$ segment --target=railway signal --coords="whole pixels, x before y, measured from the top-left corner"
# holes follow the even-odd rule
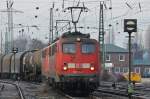
[[[16,54],[18,52],[18,48],[14,48],[13,47],[12,52]]]
[[[14,55],[14,74],[15,72],[15,54],[18,52],[18,48],[14,48],[13,47],[12,52]],[[15,76],[14,79],[16,78]]]
[[[129,97],[130,99],[130,93],[129,89],[131,89],[131,85],[130,87],[131,81],[131,68],[132,70],[131,65],[131,35],[133,32],[137,32],[137,19],[124,19],[124,32],[128,32],[129,36],[128,44],[129,48],[129,85],[128,89]]]
[[[124,19],[124,32],[132,33],[133,32],[137,32],[137,19]]]

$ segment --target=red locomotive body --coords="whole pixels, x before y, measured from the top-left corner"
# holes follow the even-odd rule
[[[60,86],[64,88],[73,87],[73,88],[82,87],[83,89],[83,86],[87,88],[88,87],[92,88],[96,88],[99,83],[100,65],[99,52],[99,44],[96,40],[92,39],[89,38],[89,35],[87,35],[79,33],[74,33],[70,34],[65,34],[60,37],[57,41],[48,47],[42,50],[42,74],[48,79],[50,83],[54,85],[54,84],[60,87]]]

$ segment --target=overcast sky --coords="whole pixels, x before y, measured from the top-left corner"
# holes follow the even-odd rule
[[[31,38],[36,38],[45,42],[49,41],[44,38],[48,37],[49,21],[49,10],[52,6],[52,5],[54,1],[54,18],[55,20],[62,19],[69,19],[70,21],[70,16],[69,12],[64,13],[62,8],[63,0],[14,0],[13,8],[16,10],[23,11],[23,13],[14,13],[14,26],[18,24],[22,24],[26,26],[30,26],[35,25],[39,26],[39,30],[35,29],[37,28],[32,28],[28,29],[27,27],[24,27],[25,31],[26,34],[30,35]],[[149,3],[150,5],[150,0],[112,0],[112,11],[108,8],[111,7],[110,0],[105,0],[106,7],[104,11],[105,24],[106,38],[108,38],[109,30],[111,29],[107,26],[111,23],[113,27],[114,39],[115,44],[122,46],[126,46],[125,45],[127,38],[124,37],[128,35],[127,34],[123,32],[123,19],[126,18],[136,18],[138,19],[138,23],[139,35],[144,33],[144,32],[147,28],[147,27],[150,23],[150,8]],[[88,27],[97,27],[98,29],[98,24],[99,18],[98,20],[99,14],[99,1],[101,0],[64,0],[64,8],[75,5],[79,2],[77,1],[84,2],[85,7],[88,7],[89,11],[87,13],[83,13],[80,19],[78,26]],[[2,32],[5,32],[5,28],[7,25],[7,14],[1,11],[0,16],[1,14],[0,19],[1,28],[0,28]],[[98,35],[98,30],[96,29],[78,29],[81,31],[85,33],[91,33],[92,37],[97,39]],[[6,7],[6,0],[1,0],[0,5],[0,9],[5,11]],[[15,37],[17,37],[18,34],[19,36],[19,30],[21,30],[21,28],[14,28]],[[37,11],[36,7],[40,7]],[[39,17],[35,18],[36,14]],[[79,4],[82,5],[82,3]],[[112,13],[112,18],[111,16]]]

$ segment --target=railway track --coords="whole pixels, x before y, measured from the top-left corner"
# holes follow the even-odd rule
[[[63,92],[59,90],[56,90],[57,93],[64,97],[64,98],[61,99],[91,99],[88,97],[83,97],[85,96],[82,97],[71,95]]]
[[[21,88],[18,83],[19,82],[6,81],[0,81],[0,83],[12,85],[17,89],[17,92],[19,97],[16,99],[25,99],[25,97]],[[1,87],[1,93],[3,91],[4,85]],[[13,99],[13,98],[12,97],[12,99]]]
[[[69,99],[89,99],[89,97],[73,97],[69,95],[65,95],[66,98]]]
[[[103,99],[103,98],[106,99],[104,98],[112,99],[116,98],[114,99],[121,99],[119,98],[124,99],[129,99],[129,97],[131,97],[130,99],[150,99],[149,97],[150,97],[149,93],[150,91],[149,88],[147,88],[142,85],[138,85],[134,86],[134,91],[135,91],[132,95],[128,95],[127,90],[127,83],[116,83],[115,88],[113,84],[114,83],[108,82],[103,82],[103,84],[96,90],[92,93],[90,95],[91,99],[95,98],[94,99],[96,98],[94,97],[99,97]],[[146,89],[148,90],[145,90]]]
[[[111,99],[115,99],[113,98],[118,99],[129,99],[129,95],[127,94],[123,94],[120,92],[115,93],[117,92],[114,93],[109,91],[103,91],[105,90],[101,91],[96,91],[94,92],[90,95],[91,99],[100,98],[104,99],[102,98],[106,99],[104,98]],[[130,96],[131,98],[132,99],[150,99],[149,96],[148,96],[144,94],[141,94],[138,93],[134,94]]]

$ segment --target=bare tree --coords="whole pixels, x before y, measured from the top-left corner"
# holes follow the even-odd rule
[[[41,41],[37,39],[32,39],[26,36],[23,37],[19,37],[14,41],[15,43],[14,42],[14,47],[18,48],[19,51],[32,50],[37,49],[41,49],[45,47],[47,45],[45,44]]]
[[[37,39],[32,39],[32,41],[29,46],[30,49],[32,50],[37,49],[41,49],[45,47],[47,45],[45,44],[41,41]]]

